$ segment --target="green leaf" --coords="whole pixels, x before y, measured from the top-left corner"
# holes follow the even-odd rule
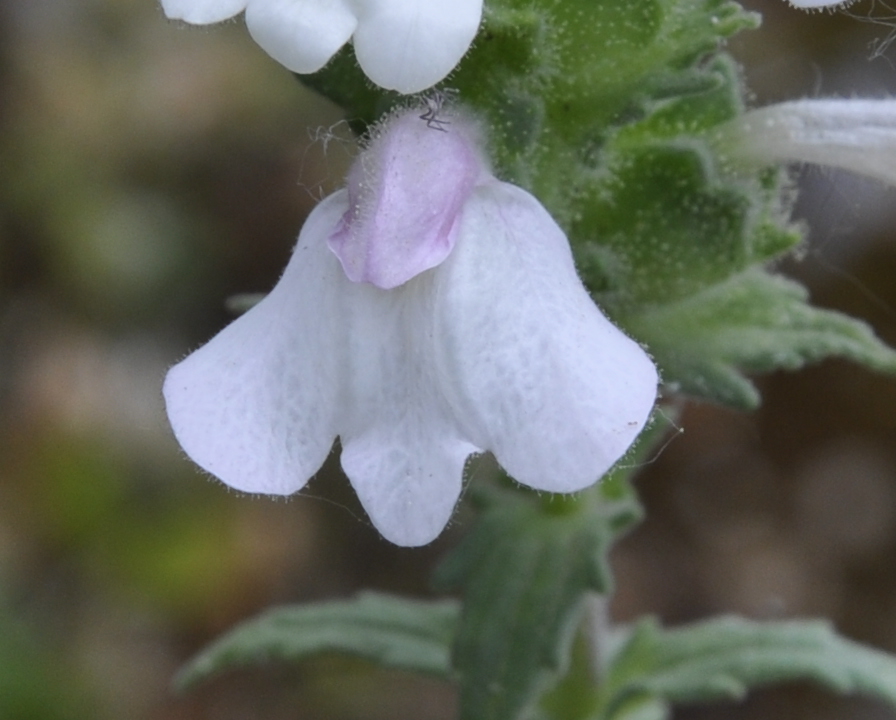
[[[598,502],[594,494],[554,497],[535,503],[529,495],[504,490],[492,497],[474,529],[440,567],[435,580],[440,587],[463,587],[464,603],[454,650],[454,665],[462,680],[460,716],[462,720],[510,720],[519,716],[555,674],[563,670],[583,596],[588,590],[607,592],[611,579],[605,556],[613,538],[639,516],[627,496],[611,483],[612,492],[620,494],[620,500]]]
[[[661,370],[665,383],[676,391],[743,408],[754,408],[759,402],[758,392],[743,373],[757,373],[780,369],[792,370],[829,356],[848,358],[882,371],[896,372],[896,353],[882,343],[865,323],[833,311],[814,308],[807,304],[807,291],[796,282],[754,268],[724,282],[676,302],[646,310],[636,317],[626,318],[627,327],[649,346]]]
[[[483,28],[472,48],[448,82],[460,90],[460,98],[482,114],[489,130],[490,150],[498,176],[532,191],[567,230],[589,200],[579,193],[580,173],[594,167],[594,160],[610,130],[641,119],[655,99],[695,93],[719,85],[718,71],[703,61],[718,50],[721,41],[741,29],[757,26],[757,16],[745,13],[738,4],[724,0],[644,0],[634,5],[611,0],[578,0],[534,6],[526,0],[494,0],[487,5]],[[739,101],[739,83],[733,85]]]
[[[753,260],[746,238],[753,215],[749,199],[738,189],[725,184],[715,174],[707,157],[693,146],[661,145],[627,153],[589,192],[592,199],[583,210],[573,232],[578,237],[590,237],[600,240],[580,251],[583,273],[604,304],[620,308],[652,304],[663,304],[725,279],[733,272],[741,270]]]
[[[797,245],[803,234],[783,221],[783,176],[774,170],[747,176],[732,173],[713,153],[710,138],[715,127],[742,112],[740,82],[730,58],[719,57],[699,70],[709,84],[692,92],[644,103],[641,117],[609,130],[600,145],[593,169],[579,176],[575,215],[569,227],[582,274],[604,308],[617,317],[626,315],[633,308],[665,304],[693,294]]]
[[[602,674],[595,665],[593,644],[596,639],[586,632],[580,632],[573,645],[569,671],[555,686],[542,696],[530,720],[595,720],[595,713],[600,709],[603,698],[600,691],[601,685],[594,679]],[[613,705],[609,716],[600,716],[600,720],[666,720],[671,714],[671,706],[662,699],[646,693],[630,693]],[[600,642],[607,645],[608,658],[616,655],[619,649],[612,646],[617,642],[623,645],[630,639],[627,630],[614,628],[606,635],[597,635]],[[599,602],[610,602],[607,598]],[[603,706],[604,711],[611,710]]]
[[[691,75],[696,64],[716,51],[723,40],[741,30],[758,26],[758,16],[745,12],[739,4],[725,0],[643,0],[637,3],[620,3],[614,0],[571,0],[551,9],[549,38],[556,38],[557,89],[554,94],[555,102],[563,103],[569,116],[579,120],[591,116],[606,122],[617,116],[622,108],[654,95],[669,95],[690,84],[682,79]]]
[[[454,601],[419,601],[366,592],[351,600],[285,607],[271,610],[240,625],[213,643],[189,663],[178,676],[176,683],[180,689],[186,689],[225,670],[269,661],[301,661],[319,653],[338,652],[356,655],[386,667],[422,672],[446,678],[450,677],[450,648],[457,620],[458,606]]]
[[[776,683],[799,680],[814,681],[838,693],[861,693],[877,697],[896,707],[896,657],[838,636],[826,622],[814,621],[756,622],[735,617],[725,617],[669,631],[662,629],[655,620],[644,621],[635,628],[628,643],[619,651],[602,688],[603,700],[601,711],[593,717],[607,720],[620,717],[616,712],[632,699],[647,696],[674,703],[686,703],[724,699],[741,699],[751,688]]]
[[[676,84],[658,88],[643,104],[642,115],[619,126],[611,140],[613,152],[621,152],[628,148],[645,147],[691,135],[698,136],[725,123],[743,112],[742,90],[738,67],[732,58],[724,54],[715,57],[711,62],[706,62],[675,75]]]

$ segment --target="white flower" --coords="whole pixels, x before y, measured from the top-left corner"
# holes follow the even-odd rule
[[[855,0],[788,0],[792,6],[801,9],[809,9],[832,8],[851,4]]]
[[[311,73],[321,69],[345,43],[352,39],[359,64],[370,79],[382,87],[405,93],[419,92],[442,80],[455,66],[468,49],[478,28],[482,12],[482,0],[160,0],[167,17],[195,24],[215,23],[234,16],[244,10],[248,30],[257,43],[271,56],[295,73]]]
[[[722,137],[727,151],[757,163],[787,162],[804,162],[837,167],[878,179],[890,184],[896,184],[896,100],[828,99],[790,101],[747,112],[723,128]]]
[[[169,417],[180,444],[199,465],[237,490],[286,495],[301,489],[326,459],[336,436],[342,439],[342,465],[375,526],[391,542],[411,546],[430,542],[446,525],[461,492],[464,463],[470,454],[490,450],[513,478],[536,489],[570,493],[595,483],[627,449],[646,422],[656,395],[657,373],[646,353],[601,314],[580,282],[565,235],[533,196],[492,176],[482,158],[474,125],[458,115],[432,124],[408,111],[389,120],[351,171],[348,188],[326,198],[309,216],[283,277],[268,296],[169,372],[164,389]]]

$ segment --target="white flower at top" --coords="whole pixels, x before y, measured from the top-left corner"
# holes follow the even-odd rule
[[[890,184],[896,184],[896,100],[854,99],[807,99],[780,103],[750,111],[723,127],[722,138],[727,151],[746,159],[765,164],[777,162],[804,162],[837,167],[878,179]]]
[[[481,20],[482,0],[160,0],[167,17],[195,24],[217,23],[244,11],[248,30],[257,43],[271,56],[293,72],[304,74],[320,70],[345,43],[352,39],[359,64],[370,79],[382,87],[404,93],[419,92],[439,82],[453,69],[470,46]]]
[[[392,542],[413,547],[433,540],[448,522],[461,491],[465,461],[471,454],[490,450],[513,478],[536,489],[570,493],[595,483],[625,452],[646,423],[656,396],[657,370],[643,350],[602,315],[578,278],[567,238],[538,201],[523,189],[495,179],[484,160],[475,124],[461,116],[419,117],[419,110],[402,112],[386,122],[350,171],[348,187],[326,198],[309,216],[282,279],[265,299],[168,372],[164,388],[168,414],[177,439],[195,462],[230,486],[243,491],[281,495],[297,492],[322,465],[338,435],[342,442],[341,464],[376,528]]]
[[[800,9],[809,9],[832,8],[851,4],[855,0],[787,0],[793,6]]]

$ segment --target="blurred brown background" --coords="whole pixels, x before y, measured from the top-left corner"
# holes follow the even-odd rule
[[[372,530],[332,459],[304,494],[287,502],[241,497],[206,479],[185,460],[166,427],[159,388],[166,368],[229,321],[223,299],[237,292],[269,290],[284,265],[301,222],[318,198],[338,185],[353,150],[337,110],[309,93],[251,42],[240,20],[207,30],[167,22],[154,0],[0,0],[0,719],[257,720],[439,720],[453,717],[454,694],[439,684],[338,659],[232,674],[180,699],[169,692],[169,679],[183,660],[226,627],[270,604],[346,595],[363,586],[425,595],[429,567],[465,528],[464,514],[434,546],[421,550],[394,549]],[[762,379],[766,405],[752,416],[707,406],[690,407],[679,422],[683,428],[639,480],[649,519],[616,550],[618,619],[652,611],[671,623],[732,611],[763,619],[824,614],[849,636],[896,652],[896,381],[844,363],[830,362],[803,372]],[[810,167],[800,172],[804,190],[796,212],[813,228],[803,255],[780,268],[810,284],[816,303],[864,317],[891,343],[896,343],[896,200],[893,190],[840,173]],[[858,3],[846,14],[798,13],[780,0],[766,0],[764,27],[733,44],[759,104],[801,96],[894,95],[896,51],[887,47],[894,26],[866,22],[889,14],[881,4]],[[745,704],[678,711],[681,719],[870,719],[896,717],[882,706],[793,686],[755,694]]]

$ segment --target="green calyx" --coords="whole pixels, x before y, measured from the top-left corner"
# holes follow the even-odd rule
[[[746,169],[732,164],[717,149],[718,129],[744,112],[742,80],[734,63],[724,52],[724,42],[734,33],[759,26],[757,16],[726,0],[647,0],[633,5],[611,0],[557,0],[538,5],[522,0],[492,0],[485,5],[483,26],[469,53],[444,85],[456,90],[457,101],[476,111],[487,128],[495,175],[532,191],[567,232],[583,279],[604,311],[648,348],[661,370],[667,390],[740,407],[754,407],[760,399],[745,373],[795,368],[830,355],[841,355],[883,370],[896,370],[896,356],[860,323],[833,312],[813,310],[795,283],[776,280],[761,267],[801,243],[803,229],[788,222],[792,192],[782,168]],[[405,98],[370,86],[348,49],[319,73],[302,79],[341,105],[359,132]]]

